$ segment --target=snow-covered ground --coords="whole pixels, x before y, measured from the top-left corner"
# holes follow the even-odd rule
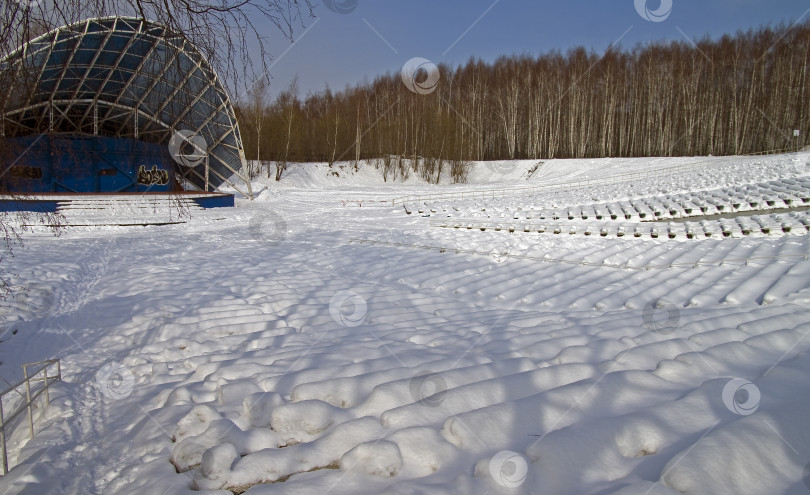
[[[804,206],[810,199],[810,152],[770,157],[560,160],[474,164],[468,185],[427,185],[414,178],[384,183],[376,168],[309,164],[291,167],[280,184],[261,179],[252,184],[258,200],[237,200],[237,208],[192,211],[184,224],[144,227],[73,227],[56,237],[36,229],[3,265],[7,276],[33,290],[9,302],[0,345],[0,376],[11,383],[21,378],[20,363],[60,357],[64,379],[51,390],[51,405],[35,410],[36,436],[29,442],[23,417],[9,434],[11,472],[0,479],[0,493],[55,494],[422,494],[810,494],[810,243]],[[556,191],[437,199],[436,194],[510,189],[551,183],[559,185]]]

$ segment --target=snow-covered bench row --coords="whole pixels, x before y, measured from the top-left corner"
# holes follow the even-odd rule
[[[683,163],[672,163],[662,166],[659,160],[651,159],[641,168],[616,174],[606,174],[602,171],[593,170],[589,172],[578,174],[566,174],[549,183],[518,183],[506,188],[490,189],[469,189],[450,191],[442,191],[416,196],[406,196],[395,198],[391,201],[392,206],[403,204],[436,201],[445,202],[484,201],[490,199],[508,200],[536,196],[545,196],[561,194],[568,195],[592,191],[644,189],[670,187],[689,189],[696,187],[714,187],[721,184],[726,184],[731,177],[735,183],[746,183],[767,180],[776,176],[784,176],[784,157],[780,159],[754,159],[739,157],[711,157]]]
[[[434,203],[406,206],[406,211],[417,211],[421,213],[435,213],[439,212],[468,217],[485,217],[491,219],[536,220],[633,220],[646,221],[756,211],[765,211],[775,209],[796,208],[804,206],[810,207],[810,178],[803,177],[750,185],[731,187],[707,191],[666,195],[661,196],[556,208],[540,207],[529,204],[517,205],[512,200],[507,204],[489,202],[477,205],[454,206],[448,210],[445,205]]]
[[[748,217],[743,216],[731,219],[707,220],[692,222],[601,222],[582,222],[536,223],[471,219],[444,219],[430,223],[434,227],[483,231],[535,233],[546,234],[579,234],[587,236],[687,239],[734,237],[765,235],[805,235],[810,228],[810,212],[792,212]]]

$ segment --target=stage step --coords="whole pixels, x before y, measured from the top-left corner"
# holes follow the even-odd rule
[[[143,225],[161,225],[185,223],[192,212],[205,210],[199,204],[192,199],[183,197],[161,197],[122,196],[93,198],[84,197],[57,201],[57,211],[64,217],[64,221],[67,226],[120,226]]]

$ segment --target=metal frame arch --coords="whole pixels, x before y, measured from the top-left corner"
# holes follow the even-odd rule
[[[207,173],[179,166],[174,169],[190,183],[201,190],[214,190],[226,183],[252,200],[252,189],[248,179],[244,151],[235,111],[228,93],[214,69],[197,49],[183,36],[169,31],[165,26],[138,18],[122,17],[107,17],[88,19],[58,28],[33,39],[0,61],[0,76],[11,83],[0,106],[0,122],[7,137],[39,133],[46,126],[50,131],[86,134],[88,116],[99,116],[92,123],[105,122],[101,135],[144,140],[167,146],[173,134],[187,129],[204,137],[208,147]],[[246,186],[245,192],[233,179],[238,177]],[[20,84],[32,85],[21,89],[13,87]]]

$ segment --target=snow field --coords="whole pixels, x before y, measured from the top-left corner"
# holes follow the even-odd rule
[[[61,356],[65,379],[38,420],[37,436],[28,443],[15,431],[13,470],[0,481],[4,493],[231,493],[406,494],[410,493],[695,494],[810,493],[803,479],[810,455],[806,410],[810,402],[810,271],[808,235],[768,235],[716,234],[699,242],[672,242],[663,229],[658,238],[635,238],[628,222],[625,236],[540,236],[506,230],[438,229],[427,219],[378,200],[391,189],[359,183],[352,191],[324,186],[317,190],[288,186],[230,211],[194,214],[187,224],[142,229],[94,228],[71,230],[58,239],[34,233],[25,254],[12,260],[18,282],[37,280],[51,301],[44,310],[15,302],[9,308],[9,329],[0,348],[0,371],[52,355]],[[696,192],[753,183],[804,184],[791,156],[756,159],[724,159],[691,176]],[[660,198],[661,181],[613,186],[613,193],[591,191],[594,203],[581,202],[581,191],[559,193],[559,208],[615,209],[637,189],[647,198]],[[551,161],[536,170],[550,180],[621,172],[637,161]],[[488,202],[512,214],[525,197]],[[342,207],[346,197],[372,198],[371,206]],[[505,163],[503,174],[518,174],[520,164]],[[661,167],[680,165],[685,159],[665,159]],[[667,188],[690,178],[673,175]],[[290,179],[306,183],[303,171]]]

